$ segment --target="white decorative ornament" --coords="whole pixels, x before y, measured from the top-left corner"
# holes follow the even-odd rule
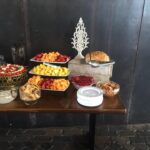
[[[77,59],[81,59],[85,57],[82,55],[82,51],[89,46],[86,46],[90,43],[88,41],[89,39],[87,33],[85,29],[87,28],[84,27],[84,23],[82,19],[83,18],[80,18],[74,33],[73,36],[72,40],[74,41],[70,43],[74,44],[73,45],[73,49],[74,48],[78,51],[78,55],[74,58]]]

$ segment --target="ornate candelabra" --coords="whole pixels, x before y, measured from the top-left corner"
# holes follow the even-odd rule
[[[86,30],[85,26],[84,28],[84,23],[82,19],[83,18],[80,18],[74,33],[73,36],[72,40],[74,41],[70,43],[73,44],[73,48],[75,48],[78,52],[77,57],[76,55],[75,59],[81,59],[85,57],[82,55],[82,51],[89,46],[86,46],[89,44],[88,40],[89,40]]]

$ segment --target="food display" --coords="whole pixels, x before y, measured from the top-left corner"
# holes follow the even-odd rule
[[[77,89],[84,86],[90,86],[94,84],[95,83],[93,77],[89,76],[81,75],[77,76],[73,76],[72,75],[71,80],[73,84]]]
[[[27,70],[24,66],[13,64],[4,64],[0,66],[0,87],[7,86],[18,86],[22,84],[27,78],[27,73],[26,75]]]
[[[70,57],[65,55],[63,55],[58,52],[50,52],[48,53],[42,53],[38,54],[34,57],[31,59],[31,61],[44,62],[59,63],[65,63],[69,61],[70,59]]]
[[[50,64],[53,63],[64,64],[70,60],[70,57],[65,55],[63,55],[58,52],[50,52],[48,53],[43,53],[37,54],[33,59],[32,57],[31,61],[39,62],[43,62],[42,63],[32,68],[33,69],[29,71],[30,74],[34,74],[33,75],[28,81],[29,84],[38,86],[41,90],[56,91],[64,91],[68,88],[70,84],[69,80],[68,80],[63,77],[67,77],[70,73],[70,70],[66,67],[56,65],[52,64],[54,65]]]
[[[104,83],[97,83],[97,87],[101,88],[103,91],[105,96],[115,96],[117,93],[118,95],[118,93],[120,89],[120,87],[118,83],[111,81]]]
[[[96,50],[98,51],[93,51],[89,53],[88,52],[85,56],[85,59],[86,63],[87,63],[92,60],[93,61],[103,62],[107,62],[110,61],[110,58],[105,52],[101,51]]]
[[[10,77],[19,75],[25,72],[26,72],[26,68],[20,65],[12,64],[4,64],[0,66],[0,76],[10,76]]]
[[[68,76],[70,72],[70,70],[66,67],[54,66],[42,64],[39,65],[34,67],[29,73],[38,75],[49,76]]]
[[[39,87],[43,90],[47,90],[60,91],[64,91],[68,88],[70,84],[69,80],[63,79],[57,79],[47,78],[43,78],[39,76],[34,76],[30,78],[29,77],[28,83],[34,85],[38,86]]]
[[[20,99],[24,101],[26,105],[27,104],[28,105],[36,103],[37,101],[41,96],[41,92],[39,87],[35,85],[33,85],[26,83],[26,84],[20,87],[19,89]]]

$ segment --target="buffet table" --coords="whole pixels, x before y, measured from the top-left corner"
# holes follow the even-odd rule
[[[105,113],[124,114],[126,113],[126,109],[122,103],[119,95],[117,95],[111,98],[107,98],[105,97],[102,104],[100,106],[92,108],[82,106],[79,104],[78,103],[76,99],[76,90],[72,85],[64,92],[58,92],[46,91],[42,91],[42,95],[40,99],[37,104],[29,106],[27,106],[20,100],[19,96],[13,101],[12,102],[8,104],[0,105],[0,112],[52,112],[75,113],[88,113],[89,115],[89,142],[90,150],[94,150],[95,138],[95,132],[96,118],[96,114],[101,113]]]

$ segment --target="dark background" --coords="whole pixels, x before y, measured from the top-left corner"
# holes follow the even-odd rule
[[[150,0],[78,0],[4,0],[0,0],[0,54],[4,55],[7,62],[12,62],[11,52],[11,48],[14,43],[22,42],[25,46],[26,54],[26,64],[30,58],[36,54],[45,51],[56,50],[64,54],[70,55],[72,58],[76,55],[76,51],[72,49],[71,40],[77,23],[80,17],[83,18],[90,41],[89,47],[83,53],[97,49],[107,52],[116,62],[114,67],[112,80],[118,82],[121,86],[121,90],[120,92],[122,100],[128,110],[127,115],[126,116],[106,114],[108,115],[98,115],[98,123],[150,123],[150,94],[149,90],[150,82],[149,78],[150,74],[149,63],[150,65],[150,52],[149,48],[150,40]],[[31,127],[54,125],[62,125],[85,124],[87,121],[89,115],[79,114],[74,115],[70,114],[28,113],[0,113],[0,126]]]

